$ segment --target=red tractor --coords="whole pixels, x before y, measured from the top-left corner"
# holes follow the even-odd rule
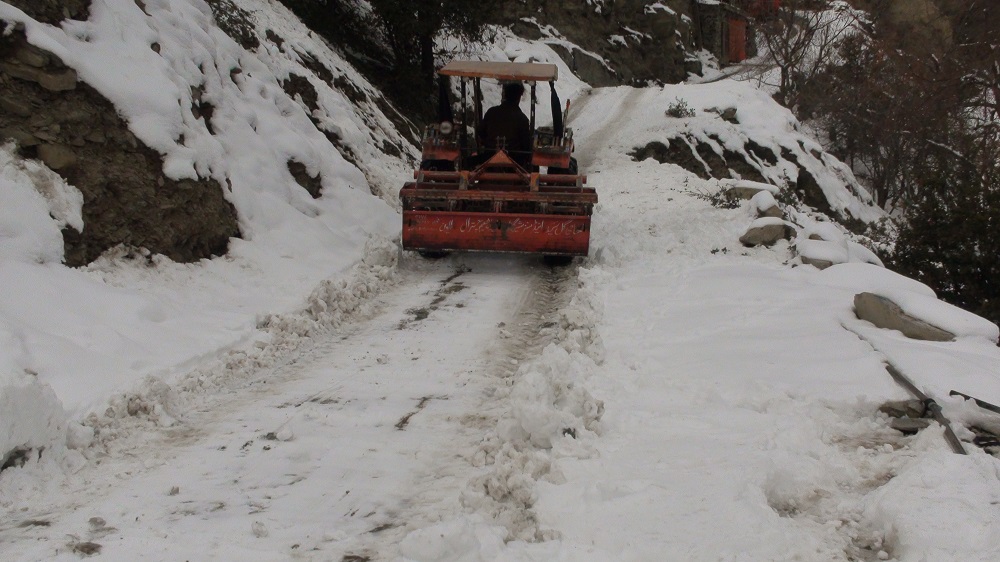
[[[441,122],[428,125],[423,136],[421,167],[413,173],[415,181],[406,183],[401,190],[403,248],[431,256],[454,250],[535,253],[567,259],[588,254],[592,210],[597,201],[595,189],[585,186],[586,177],[577,173],[572,131],[564,126],[564,117],[554,86],[558,67],[549,64],[471,61],[453,61],[441,69]],[[481,79],[529,83],[531,100],[530,125],[532,139],[530,154],[516,154],[503,148],[490,150],[477,146],[475,134],[483,120]],[[541,81],[548,81],[551,91],[553,126],[535,127],[536,84]],[[461,112],[454,116],[448,97],[448,77],[460,78]]]

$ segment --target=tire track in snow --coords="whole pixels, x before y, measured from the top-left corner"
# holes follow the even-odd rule
[[[593,88],[588,88],[580,93],[576,99],[571,101],[568,117],[565,124],[567,126],[571,126],[575,121],[578,115],[580,115],[593,99]]]
[[[562,268],[549,267],[537,272],[531,280],[509,323],[498,326],[501,344],[498,349],[493,351],[491,371],[500,379],[507,379],[515,374],[519,365],[529,358],[536,357],[544,347],[553,341],[558,323],[558,314],[568,303],[572,295],[570,287],[577,277],[578,264]]]
[[[515,262],[516,292],[501,321],[495,325],[491,345],[485,348],[472,375],[479,396],[476,403],[452,418],[457,427],[446,447],[425,453],[437,458],[414,478],[411,491],[400,504],[402,508],[391,514],[391,520],[383,522],[359,540],[358,544],[344,554],[344,559],[385,560],[397,559],[405,539],[439,522],[461,517],[471,509],[455,496],[467,488],[483,469],[476,456],[480,446],[510,406],[506,396],[520,366],[538,356],[543,348],[554,340],[558,332],[560,313],[572,298],[578,267],[552,268],[535,263],[535,257],[511,258],[473,254],[459,254],[451,260],[456,263],[458,271],[472,273],[461,280],[469,294],[483,288],[473,277],[478,272],[491,277],[510,272],[508,263]],[[432,396],[433,400],[418,399],[425,405],[399,419],[396,428],[405,418],[408,432],[411,423],[421,421],[426,413],[414,418],[409,414],[428,410],[442,396]],[[440,354],[454,343],[439,339]],[[448,287],[443,286],[435,295],[449,294]]]
[[[559,440],[575,440],[594,432],[604,406],[584,389],[582,372],[604,351],[595,330],[596,318],[586,297],[581,299],[578,267],[541,272],[534,280],[514,316],[515,325],[501,328],[502,342],[496,347],[493,371],[496,381],[474,424],[491,426],[471,460],[481,470],[468,484],[460,499],[465,507],[506,529],[507,540],[544,541],[557,537],[557,533],[543,528],[533,510],[536,481],[560,482],[562,476],[553,464],[552,449]]]

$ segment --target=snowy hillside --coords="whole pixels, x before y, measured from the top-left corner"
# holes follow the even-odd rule
[[[256,14],[254,34],[279,33],[282,44],[263,43],[255,51],[242,47],[215,25],[208,5],[199,1],[118,2],[95,3],[88,22],[67,22],[63,29],[37,23],[16,9],[0,2],[0,19],[23,24],[29,42],[61,58],[85,82],[113,101],[136,137],[165,156],[164,171],[169,178],[211,177],[228,188],[227,197],[237,210],[242,238],[233,240],[227,257],[185,266],[152,256],[148,261],[125,247],[80,270],[62,268],[62,226],[83,230],[81,193],[35,162],[20,162],[4,147],[0,218],[4,230],[0,330],[6,343],[2,355],[3,420],[19,420],[12,431],[0,435],[0,451],[41,447],[63,432],[62,410],[75,422],[90,413],[104,411],[108,398],[149,375],[169,380],[188,371],[197,361],[253,339],[262,314],[297,310],[320,280],[342,276],[364,254],[368,240],[394,237],[398,219],[391,205],[399,179],[410,169],[410,161],[382,153],[386,144],[414,150],[376,105],[377,93],[349,66],[279,6],[254,1],[238,3]],[[296,182],[288,168],[291,161],[302,165],[308,175],[319,180],[322,197],[314,198]],[[354,85],[360,104],[315,76],[308,66],[323,69],[337,80]],[[289,97],[281,84],[293,77],[308,81],[317,98]],[[346,161],[329,139],[348,145],[358,165]],[[210,103],[216,108],[210,119],[194,114],[197,106]],[[40,424],[48,427],[43,433],[33,433]]]
[[[568,100],[581,169],[598,192],[589,257],[564,268],[544,267],[537,256],[459,253],[435,262],[398,249],[397,190],[411,175],[416,152],[376,90],[278,4],[265,0],[233,0],[248,16],[218,28],[210,6],[200,0],[109,0],[92,4],[89,21],[45,26],[0,1],[0,20],[21,23],[29,43],[54,54],[117,107],[136,137],[163,154],[168,177],[214,177],[236,210],[242,238],[232,238],[226,255],[186,265],[124,246],[79,269],[62,265],[62,228],[86,229],[81,192],[39,161],[21,159],[12,143],[0,150],[0,451],[0,544],[10,560],[300,560],[432,562],[539,561],[991,561],[1000,558],[1000,463],[982,437],[1000,434],[1000,417],[948,393],[957,390],[996,403],[1000,400],[998,326],[939,301],[928,287],[890,272],[837,218],[866,223],[882,216],[847,169],[801,132],[793,116],[762,92],[737,82],[593,89],[574,75],[549,45],[506,34],[470,56],[491,60],[551,62],[559,67],[559,92]],[[909,435],[896,430],[887,404],[912,398],[886,371],[889,364],[942,405],[968,455],[952,454],[937,423],[914,413],[928,427]],[[912,317],[950,331],[948,341],[921,341],[857,318],[854,299],[860,292],[890,298]],[[784,237],[759,246],[740,242],[759,220],[779,226]],[[289,165],[297,162],[321,189],[312,194]],[[726,189],[749,188],[759,193],[747,201],[726,197]],[[210,120],[197,108],[206,102],[215,108]],[[496,87],[487,87],[487,104],[499,99]],[[681,99],[691,113],[673,117]],[[771,205],[778,216],[759,217]]]

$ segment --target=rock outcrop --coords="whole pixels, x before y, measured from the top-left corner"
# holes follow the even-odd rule
[[[0,38],[0,141],[14,140],[22,157],[39,159],[83,193],[83,232],[68,227],[64,230],[65,262],[73,267],[87,264],[112,247],[122,244],[144,248],[183,263],[226,253],[230,238],[240,236],[235,208],[224,198],[224,189],[215,179],[174,180],[163,175],[163,156],[139,142],[111,103],[78,79],[76,73],[55,56],[28,43],[22,29],[15,25]],[[49,4],[74,5],[70,2],[31,2],[46,16]]]
[[[700,71],[687,54],[694,49],[695,37],[692,15],[692,0],[676,0],[653,3],[645,0],[620,0],[613,2],[582,2],[578,0],[527,0],[505,6],[505,23],[510,24],[515,34],[528,39],[551,37],[554,30],[567,41],[555,41],[550,44],[579,76],[594,86],[644,83],[648,81],[675,83],[683,81],[690,71]],[[567,42],[579,47],[568,46]]]
[[[781,240],[790,240],[795,236],[796,232],[794,227],[783,220],[779,218],[764,217],[753,221],[744,234],[739,240],[745,246],[770,246]]]

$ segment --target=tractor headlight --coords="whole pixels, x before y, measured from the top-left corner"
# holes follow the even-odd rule
[[[453,124],[449,121],[443,121],[440,125],[439,129],[442,135],[448,135],[452,133],[453,129]]]

